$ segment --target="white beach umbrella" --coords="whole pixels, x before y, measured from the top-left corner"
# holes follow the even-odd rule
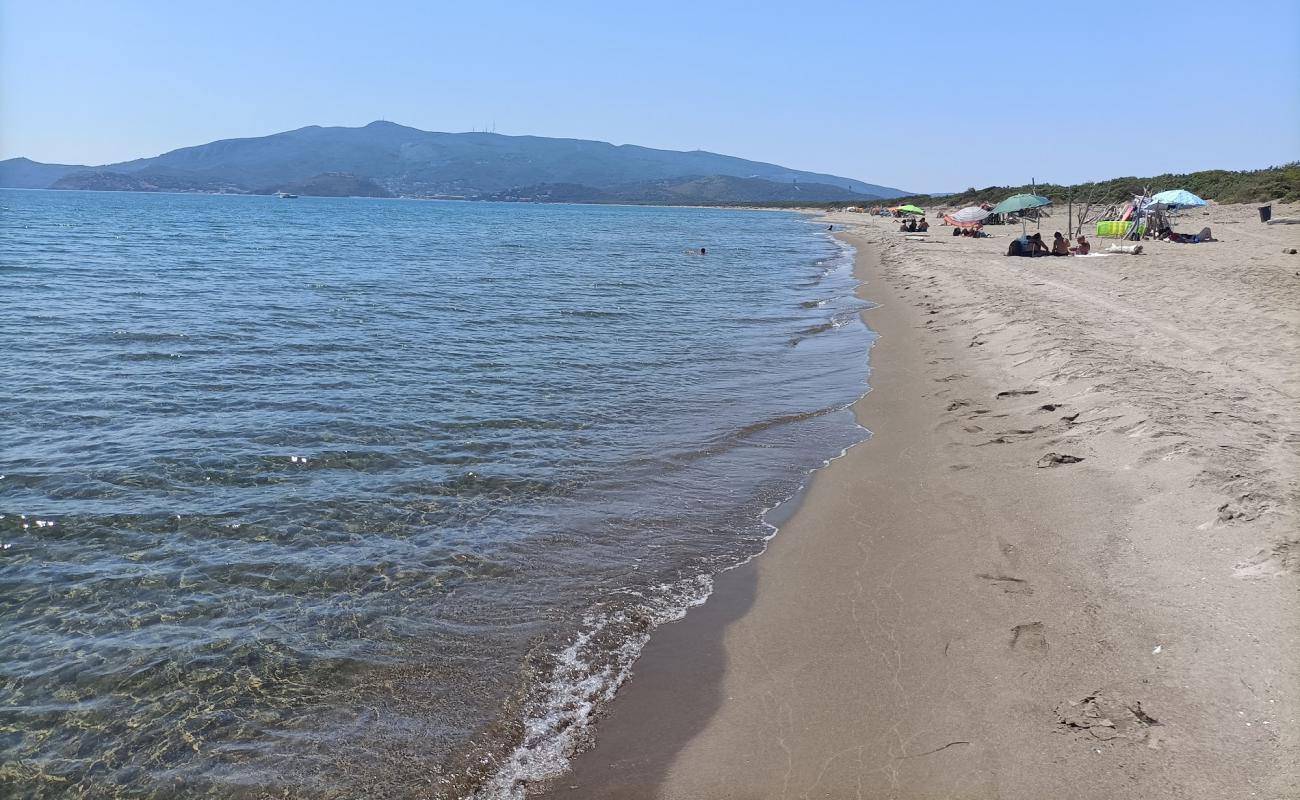
[[[968,224],[980,222],[989,216],[993,212],[984,209],[978,206],[970,206],[962,209],[948,216],[952,221],[962,224]]]

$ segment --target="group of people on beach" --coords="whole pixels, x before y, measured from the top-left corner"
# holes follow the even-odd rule
[[[1025,234],[1013,240],[1008,247],[1007,256],[1019,256],[1024,257],[1086,255],[1090,252],[1090,245],[1085,235],[1079,235],[1076,246],[1071,246],[1068,240],[1059,231],[1054,234],[1053,245],[1049,248],[1044,241],[1040,232],[1031,235]]]
[[[1050,247],[1044,240],[1041,233],[1023,234],[1010,243],[1006,255],[1023,257],[1087,255],[1090,253],[1090,244],[1085,236],[1080,233],[1074,245],[1059,231],[1054,233],[1054,238]],[[914,217],[909,217],[900,223],[899,233],[923,233],[928,231],[930,226],[926,217],[922,216],[919,221]],[[979,225],[962,225],[954,228],[952,235],[976,238],[984,238],[989,235],[982,231]]]

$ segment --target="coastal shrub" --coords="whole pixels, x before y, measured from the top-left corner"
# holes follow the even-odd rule
[[[1211,170],[1181,174],[1168,173],[1150,177],[1129,176],[1072,185],[1045,184],[1014,186],[994,186],[941,197],[922,195],[891,200],[890,204],[910,202],[923,207],[928,203],[959,207],[986,202],[997,202],[1013,194],[1032,192],[1049,197],[1056,204],[1066,203],[1072,190],[1075,203],[1090,197],[1095,202],[1122,202],[1146,190],[1154,192],[1181,188],[1217,203],[1300,202],[1300,162],[1292,162],[1284,165],[1245,171]]]
[[[980,189],[971,187],[960,193],[945,195],[917,195],[880,201],[893,205],[911,203],[924,207],[935,205],[962,207],[987,202],[996,203],[1013,194],[1032,192],[1049,197],[1057,205],[1066,203],[1071,193],[1076,204],[1090,199],[1094,203],[1121,203],[1146,190],[1156,192],[1172,189],[1185,189],[1206,199],[1221,203],[1300,202],[1300,162],[1292,162],[1284,165],[1245,171],[1211,170],[1181,174],[1165,174],[1148,177],[1127,176],[1069,186],[1048,183],[1016,186],[991,186]],[[819,203],[804,201],[789,201],[777,203],[748,203],[768,207],[813,207],[838,208],[844,205],[843,201]],[[737,202],[718,205],[742,205]]]

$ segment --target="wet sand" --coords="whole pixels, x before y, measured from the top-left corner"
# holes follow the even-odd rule
[[[1251,224],[1252,207],[1220,207],[1192,227],[1212,224],[1221,244],[1150,244],[1142,257],[1006,259],[1007,230],[980,241],[952,239],[938,227],[926,241],[906,241],[887,221],[837,214],[857,248],[862,297],[880,304],[866,319],[881,336],[871,352],[872,390],[855,408],[873,437],[818,473],[799,507],[762,557],[721,577],[708,603],[657,631],[598,731],[596,745],[544,796],[570,798],[989,797],[1300,797],[1300,601],[1300,539],[1297,534],[1300,258],[1281,251],[1300,244],[1300,227]]]

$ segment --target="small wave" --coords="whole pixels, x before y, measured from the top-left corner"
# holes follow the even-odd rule
[[[561,310],[560,315],[594,319],[613,318],[622,318],[632,316],[626,312],[616,311],[588,310]]]
[[[176,353],[152,352],[144,352],[142,353],[120,353],[115,356],[118,360],[135,362],[156,361],[163,361],[182,358],[182,354]]]
[[[532,692],[522,718],[522,740],[473,796],[474,800],[525,800],[530,785],[560,776],[567,770],[570,761],[581,749],[597,712],[612,700],[620,686],[628,679],[633,665],[654,629],[665,623],[683,618],[689,609],[704,602],[712,591],[713,581],[711,575],[700,575],[671,584],[658,586],[651,595],[628,592],[621,598],[626,606],[611,600],[586,614],[579,634],[555,657],[550,676]]]
[[[818,324],[804,329],[799,332],[789,340],[789,345],[793,347],[805,340],[818,334],[835,329],[837,326],[833,320],[828,322]]]
[[[108,338],[112,341],[117,343],[134,342],[152,343],[174,341],[182,341],[190,339],[189,334],[165,332],[134,332],[122,329],[113,331]]]

